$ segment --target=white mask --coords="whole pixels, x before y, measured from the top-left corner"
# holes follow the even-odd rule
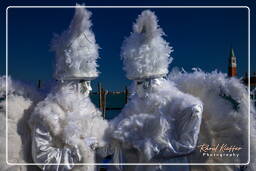
[[[136,81],[136,92],[137,94],[140,98],[145,97],[146,97],[146,95],[148,92],[150,88],[150,81],[148,80],[144,80],[140,81]]]
[[[89,95],[92,90],[90,81],[84,81],[74,80],[71,80],[67,81],[62,81],[62,85],[68,85],[71,89],[79,94],[80,94],[84,96],[89,96]]]
[[[148,93],[150,93],[153,88],[158,86],[159,84],[160,86],[161,78],[157,78],[155,79],[146,80],[136,81],[136,92],[137,94],[140,98],[145,97],[146,97]]]
[[[80,91],[84,94],[82,95],[89,96],[90,92],[92,91],[92,89],[90,81],[84,81],[80,83],[81,87],[80,86]]]

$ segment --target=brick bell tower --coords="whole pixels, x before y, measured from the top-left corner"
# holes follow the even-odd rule
[[[228,72],[228,76],[231,77],[237,76],[237,63],[236,56],[235,56],[233,48],[231,48],[230,51],[229,61]]]

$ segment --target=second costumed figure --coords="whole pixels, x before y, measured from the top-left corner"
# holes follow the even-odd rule
[[[197,98],[179,91],[172,82],[164,78],[168,73],[168,67],[171,62],[170,54],[172,50],[166,41],[162,37],[164,34],[162,30],[158,25],[157,18],[153,12],[146,10],[141,13],[133,26],[133,31],[129,37],[124,41],[121,52],[122,57],[127,78],[134,81],[134,91],[131,96],[129,101],[123,109],[119,116],[112,121],[114,142],[120,147],[119,158],[119,162],[126,163],[142,163],[141,165],[135,166],[124,166],[118,169],[133,171],[136,170],[150,171],[161,170],[178,170],[177,166],[163,166],[159,165],[143,166],[143,163],[186,163],[188,162],[185,156],[192,152],[196,147],[201,121],[203,107],[201,101]],[[178,169],[187,170],[187,165]]]

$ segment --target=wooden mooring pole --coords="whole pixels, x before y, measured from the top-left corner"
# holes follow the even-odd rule
[[[106,91],[102,88],[102,111],[104,119],[106,116],[106,108],[107,98],[106,97],[108,92]]]
[[[102,95],[101,97],[102,91],[101,93],[102,90],[101,85],[102,84],[98,83],[98,91],[99,95],[98,93],[99,97],[99,108],[102,112]]]
[[[111,91],[109,92],[102,87],[101,83],[98,83],[98,92],[94,92],[93,94],[97,94],[99,98],[98,105],[99,103],[99,109],[101,110],[102,114],[102,115],[105,119],[106,115],[106,110],[120,110],[123,108],[121,107],[107,107],[107,96],[108,94],[113,95],[117,95],[122,94],[126,95],[124,96],[125,104],[128,102],[129,92],[127,87],[125,85],[125,90],[120,92],[118,91]]]
[[[37,85],[37,86],[40,90],[41,86],[41,80],[38,80]]]
[[[128,97],[129,93],[127,87],[125,85],[125,105],[128,101]]]
[[[106,110],[106,97],[108,92],[103,88],[102,87],[100,83],[98,83],[99,102],[99,108],[102,112],[103,117],[105,118]]]

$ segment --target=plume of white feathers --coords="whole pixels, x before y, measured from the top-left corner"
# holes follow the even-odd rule
[[[53,41],[52,48],[56,54],[56,65],[55,76],[57,79],[64,80],[78,78],[85,78],[90,79],[94,78],[98,76],[97,65],[96,61],[99,57],[98,51],[99,47],[96,42],[94,33],[91,28],[92,24],[90,18],[92,13],[86,9],[82,8],[78,6],[75,11],[75,14],[68,29],[69,30],[64,31],[61,35],[56,37]]]
[[[126,70],[126,75],[128,79],[137,79],[153,77],[165,75],[168,73],[168,67],[172,60],[170,56],[172,49],[169,45],[163,38],[164,34],[163,30],[159,27],[158,22],[157,16],[153,12],[149,10],[144,10],[138,17],[135,24],[133,26],[133,31],[128,38],[125,39],[121,48],[121,58],[123,59],[124,67],[125,72]]]

